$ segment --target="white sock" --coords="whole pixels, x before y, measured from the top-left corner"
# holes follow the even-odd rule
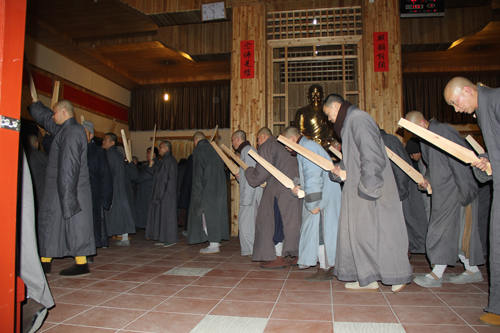
[[[470,266],[469,263],[469,259],[464,256],[465,255],[459,254],[459,257],[462,262],[464,265],[466,270],[467,270],[473,273],[479,272],[479,268],[476,266]],[[466,274],[465,271],[464,274]]]
[[[219,247],[219,243],[217,242],[210,242],[209,248],[217,248]]]
[[[122,241],[127,241],[128,239],[128,233],[124,233],[123,235],[122,233]]]
[[[445,270],[447,266],[448,265],[435,265],[432,271],[438,278],[442,278]],[[435,278],[429,274],[427,274],[426,277],[433,279]]]
[[[320,268],[325,269],[326,269],[326,263],[325,252],[324,245],[319,245],[318,252],[318,261],[320,264]]]
[[[280,242],[279,243],[275,245],[276,256],[282,257],[280,256],[282,256],[282,252],[283,244],[284,243]]]

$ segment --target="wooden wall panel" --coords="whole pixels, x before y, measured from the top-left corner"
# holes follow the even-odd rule
[[[251,6],[245,6],[233,7],[233,18],[231,68],[231,132],[238,130],[244,130],[247,134],[247,138],[254,147],[256,146],[256,134],[261,127],[266,126],[266,49],[266,10],[264,5],[255,5]],[[254,40],[255,77],[252,79],[240,79],[240,41],[244,40]],[[231,191],[231,235],[237,235],[238,229],[237,223],[239,203],[239,190],[235,181],[233,181]]]
[[[400,25],[399,10],[399,1],[395,0],[380,1],[376,1],[372,3],[368,0],[363,0],[362,15],[363,13],[363,43],[365,83],[365,106],[366,110],[386,132],[394,135],[398,128],[397,123],[402,115],[402,76],[401,53]],[[389,58],[389,72],[374,72],[373,32],[388,32]]]
[[[173,48],[189,54],[190,55],[228,53],[232,51],[232,21],[224,21],[222,22],[217,22],[198,24],[167,26],[158,28],[158,37],[161,42]]]

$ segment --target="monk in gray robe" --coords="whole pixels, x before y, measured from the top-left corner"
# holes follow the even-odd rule
[[[220,157],[202,132],[196,132],[193,137],[194,146],[193,155],[193,169],[192,188],[189,209],[189,218],[187,234],[188,244],[193,244],[209,242],[209,244],[206,248],[200,249],[200,253],[205,254],[211,254],[220,252],[219,247],[219,242],[223,239],[229,239],[229,228],[227,204],[227,189],[226,178],[224,170],[224,163]]]
[[[285,256],[298,257],[302,207],[302,200],[296,197],[261,165],[257,163],[255,167],[249,167],[244,174],[250,186],[256,187],[266,182],[267,184],[264,189],[261,202],[257,213],[254,248],[252,260],[257,261],[267,261],[260,267],[265,268],[285,268],[286,264],[284,260]],[[288,177],[293,180],[299,176],[297,159],[289,153],[283,145],[279,143],[268,128],[260,129],[257,136],[259,147],[259,155],[270,163]]]
[[[454,266],[459,257],[467,270],[463,274],[452,277],[449,282],[460,284],[471,282],[478,282],[484,280],[477,266],[485,263],[478,231],[478,187],[469,165],[463,163],[429,143],[421,141],[422,157],[428,166],[423,183],[418,185],[426,189],[430,183],[432,188],[431,205],[431,214],[426,241],[426,253],[433,268],[431,273],[421,277],[416,277],[414,282],[423,287],[441,287],[442,285],[444,271],[448,265]],[[433,118],[430,122],[426,121],[421,112],[413,111],[406,115],[406,119],[428,130],[444,137],[466,148],[466,142],[454,128],[447,124],[442,124]],[[471,220],[466,221],[466,206],[470,211]]]
[[[323,109],[329,120],[334,123],[334,130],[342,141],[343,165],[347,173],[342,192],[342,199],[339,223],[338,240],[334,274],[342,281],[356,281],[345,285],[346,290],[378,290],[378,281],[392,286],[392,292],[400,292],[412,279],[412,269],[407,258],[408,238],[403,214],[394,177],[386,150],[377,125],[370,115],[335,94],[331,94],[326,98]],[[336,181],[340,181],[340,166],[335,166],[330,177]]]
[[[132,210],[133,202],[131,198],[131,185],[126,172],[125,168],[131,169],[129,173],[138,172],[137,168],[132,162],[125,165],[123,156],[118,150],[116,146],[117,136],[113,133],[106,133],[104,137],[102,146],[106,151],[108,160],[110,167],[113,180],[113,200],[111,208],[105,212],[108,236],[121,235],[122,239],[115,245],[122,246],[130,246],[130,242],[128,238],[128,233],[135,233],[135,223]]]
[[[405,148],[411,160],[411,164],[420,174],[425,175],[427,168],[422,159],[421,156],[420,140],[415,137],[411,137],[407,142]],[[431,203],[430,201],[431,195],[427,191],[420,191],[423,201],[424,205],[427,219],[428,222],[430,218]],[[425,229],[425,238],[427,233],[427,228]]]
[[[407,230],[409,243],[409,247],[408,251],[411,253],[425,253],[425,242],[427,231],[428,220],[422,196],[417,184],[397,165],[391,161],[391,166],[393,171],[397,186],[400,200],[402,204]],[[380,132],[385,145],[392,151],[406,162],[411,165],[411,160],[400,140],[396,136],[386,133],[382,128]]]
[[[261,186],[253,187],[249,185],[245,175],[245,170],[240,166],[239,172],[236,176],[239,182],[240,196],[238,220],[239,236],[242,256],[248,256],[253,254],[253,250],[255,234],[255,224],[258,208],[262,197],[263,189]],[[232,134],[232,145],[235,150],[240,153],[240,159],[250,167],[255,167],[256,161],[247,154],[251,150],[256,151],[246,139],[246,133],[240,129]]]
[[[178,236],[177,217],[177,161],[172,155],[172,146],[170,141],[161,141],[158,151],[162,158],[159,162],[150,162],[150,166],[147,170],[154,175],[154,182],[149,209],[146,231],[146,238],[152,239],[156,241],[155,245],[167,247],[175,245],[179,240]]]
[[[490,221],[490,252],[489,256],[490,272],[490,279],[489,302],[484,314],[478,320],[489,325],[500,326],[500,195],[497,195],[497,190],[500,190],[500,150],[499,146],[500,138],[499,132],[500,126],[500,88],[493,89],[481,84],[475,85],[465,78],[457,77],[448,82],[444,92],[444,96],[448,104],[454,107],[456,112],[468,113],[471,114],[475,112],[479,125],[481,129],[488,154],[488,156],[482,156],[480,162],[471,164],[482,171],[486,170],[487,163],[491,163],[493,183],[493,199]]]
[[[304,277],[308,281],[325,281],[333,279],[333,269],[335,262],[337,243],[338,225],[341,203],[341,189],[339,184],[331,181],[329,177],[330,172],[325,170],[302,155],[297,154],[299,168],[300,182],[292,191],[296,196],[299,189],[303,189],[305,193],[302,210],[302,222],[300,235],[298,268],[314,267],[319,262],[319,268],[314,274]],[[329,154],[316,142],[301,135],[298,129],[294,127],[287,127],[283,134],[286,138],[315,153],[330,160]]]
[[[158,148],[154,146],[154,152],[152,157],[151,151],[151,147],[149,147],[146,152],[147,162],[141,166],[138,177],[132,182],[137,185],[137,197],[135,203],[137,215],[136,226],[138,228],[145,229],[147,224],[148,218],[149,208],[151,200],[151,196],[154,184],[154,173],[151,173],[149,169],[149,164],[152,158],[155,164],[160,161],[156,158],[158,155]]]

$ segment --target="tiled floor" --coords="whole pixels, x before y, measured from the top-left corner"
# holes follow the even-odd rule
[[[54,260],[51,274],[48,280],[57,305],[50,311],[41,331],[86,333],[91,332],[244,332],[382,332],[499,332],[499,329],[480,325],[478,319],[487,303],[488,282],[459,285],[447,283],[441,288],[429,289],[410,284],[399,294],[392,294],[389,287],[381,285],[379,292],[344,292],[344,283],[336,280],[329,282],[308,282],[303,279],[306,275],[314,273],[315,269],[300,271],[295,267],[275,270],[262,269],[248,257],[241,257],[237,237],[222,243],[220,254],[204,255],[197,253],[203,245],[187,246],[183,236],[177,246],[162,248],[144,239],[144,231],[131,236],[131,247],[125,248],[116,247],[113,240],[109,248],[99,249],[89,275],[81,278],[60,278],[57,274],[59,270],[73,264],[73,258]],[[424,256],[414,255],[411,261],[415,273],[425,273],[430,270]],[[446,271],[446,275],[461,273],[464,269],[459,265]],[[481,267],[485,279],[487,272]]]

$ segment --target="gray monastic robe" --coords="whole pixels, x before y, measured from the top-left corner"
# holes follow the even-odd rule
[[[406,224],[409,244],[409,252],[414,253],[425,253],[425,241],[427,234],[427,230],[428,220],[422,195],[417,185],[401,168],[391,161],[391,165],[395,178],[398,189],[400,199],[402,203],[404,216]],[[410,165],[412,165],[409,155],[399,139],[393,135],[387,134],[382,128],[380,132],[385,145]]]
[[[426,242],[426,252],[431,264],[454,266],[461,251],[460,245],[462,237],[460,229],[461,219],[461,208],[472,204],[473,217],[472,221],[469,259],[471,265],[480,265],[484,263],[484,259],[478,232],[478,203],[477,199],[478,187],[470,166],[463,163],[448,154],[422,140],[421,145],[422,157],[428,166],[425,177],[431,185],[433,192],[431,198],[432,206]],[[454,128],[447,124],[442,124],[434,119],[429,122],[428,130],[444,137],[468,149],[467,143]]]
[[[226,178],[224,168],[224,163],[207,139],[199,141],[193,152],[193,173],[191,198],[189,208],[188,237],[188,244],[202,243],[207,241],[212,242],[219,242],[223,239],[229,239],[229,228],[227,202],[227,189]],[[205,219],[208,237],[203,228],[203,219]]]
[[[43,257],[85,256],[94,255],[96,251],[93,228],[91,190],[87,157],[87,140],[86,133],[82,125],[78,124],[75,118],[69,118],[61,125],[56,125],[52,119],[53,112],[39,101],[28,106],[28,111],[38,124],[54,136],[50,151],[46,173],[45,190],[38,213],[38,228],[39,254]]]
[[[105,212],[108,236],[119,235],[126,233],[135,233],[135,223],[131,206],[134,202],[131,202],[128,194],[131,190],[130,182],[126,177],[124,160],[123,156],[114,145],[107,149],[107,156],[113,179],[113,200],[110,210]]]
[[[265,169],[259,163],[254,167],[250,167],[246,170],[245,175],[249,185],[255,187],[267,182],[257,214],[255,236],[254,248],[252,260],[257,261],[271,261],[276,260],[276,253],[273,238],[275,230],[274,209],[274,198],[277,198],[280,213],[283,221],[284,237],[282,255],[284,258],[288,255],[294,257],[298,255],[301,222],[302,206],[302,200],[295,197],[289,189],[285,187]],[[288,177],[293,180],[299,176],[297,159],[290,154],[282,144],[278,143],[277,139],[273,137],[269,137],[259,148],[259,155],[269,162]]]
[[[36,210],[38,210],[40,206],[43,193],[45,186],[46,169],[48,161],[47,154],[39,150],[32,145],[28,145],[25,150],[27,159],[29,166],[32,179],[33,183],[35,198]]]
[[[138,177],[132,182],[137,184],[137,197],[135,203],[137,215],[136,227],[139,228],[145,229],[147,225],[149,209],[154,182],[154,173],[149,167],[149,162],[147,162],[139,172]],[[158,164],[160,160],[154,159],[154,165]]]
[[[343,160],[347,175],[342,192],[342,198],[335,269],[334,273],[341,281],[358,281],[362,287],[376,280],[388,285],[404,284],[412,282],[412,269],[407,258],[408,238],[404,218],[394,177],[386,150],[377,125],[371,116],[353,105],[349,107],[341,132]],[[332,174],[330,178],[340,180]]]
[[[239,178],[240,196],[238,220],[239,235],[241,250],[241,255],[252,255],[255,236],[255,223],[260,202],[262,197],[263,189],[261,186],[253,187],[249,185],[245,175],[245,170],[240,167],[239,170]],[[247,154],[251,150],[256,151],[253,147],[247,145],[241,149],[241,160],[246,163],[250,167],[255,167],[256,161]]]
[[[313,266],[317,265],[318,250],[320,243],[320,233],[323,240],[325,251],[326,268],[335,265],[335,260],[337,245],[338,223],[341,206],[341,189],[339,184],[330,181],[329,176],[330,172],[323,169],[298,153],[297,158],[299,167],[300,185],[306,195],[303,201],[302,216],[302,222],[300,234],[299,256],[298,265]],[[309,150],[327,159],[331,159],[327,152],[316,142],[303,136],[298,143]],[[319,214],[313,214],[309,212],[317,207],[321,208]],[[323,226],[320,230],[320,224]]]
[[[493,172],[493,196],[490,223],[490,253],[489,257],[490,271],[490,286],[489,303],[485,311],[494,313],[500,315],[500,195],[496,192],[500,190],[500,148],[498,143],[500,139],[499,131],[500,129],[500,88],[494,89],[478,84],[478,108],[476,112],[478,123],[482,131]]]
[[[151,200],[147,222],[145,237],[150,239],[157,240],[168,245],[178,243],[177,210],[177,162],[170,152],[166,152],[162,157],[161,161],[155,162],[151,168],[148,168],[148,172],[152,173],[154,177],[153,189],[151,195]]]

